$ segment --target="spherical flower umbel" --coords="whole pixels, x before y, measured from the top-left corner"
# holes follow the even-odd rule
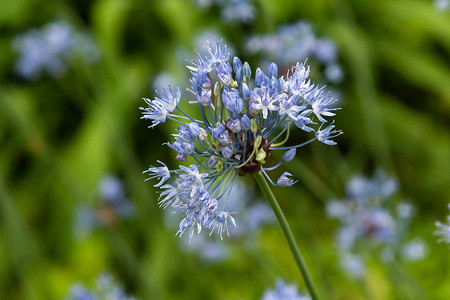
[[[389,262],[396,258],[412,261],[424,258],[426,250],[424,242],[418,237],[408,241],[410,223],[414,213],[414,209],[411,203],[403,201],[392,207],[392,196],[399,190],[397,180],[388,176],[384,171],[378,169],[373,178],[368,178],[358,175],[352,178],[348,183],[346,197],[340,201],[334,200],[330,201],[327,206],[328,216],[340,220],[341,226],[337,234],[338,247],[341,253],[341,261],[343,266],[352,274],[357,277],[361,277],[364,272],[364,253],[369,249],[380,254],[383,261]]]
[[[168,170],[163,163],[163,167],[150,167],[146,172],[150,173],[150,178],[157,178],[161,181],[154,186],[160,187],[160,205],[164,207],[170,206],[184,215],[177,234],[181,235],[187,230],[191,237],[196,230],[199,234],[206,227],[210,232],[217,230],[220,236],[228,232],[228,227],[235,224],[233,213],[226,210],[226,202],[237,176],[261,171],[274,186],[289,186],[295,183],[285,172],[275,184],[266,173],[277,168],[283,163],[293,159],[297,149],[315,140],[331,145],[335,144],[331,139],[341,134],[326,118],[335,115],[337,100],[333,98],[320,87],[315,85],[308,79],[309,67],[302,63],[298,63],[284,76],[278,77],[278,68],[275,63],[270,64],[267,75],[261,69],[257,68],[253,81],[250,65],[236,57],[231,62],[227,48],[221,41],[214,44],[207,43],[208,55],[197,54],[197,59],[190,62],[188,68],[192,75],[190,92],[194,101],[185,101],[198,105],[200,119],[192,117],[183,111],[180,106],[181,93],[179,89],[167,88],[154,100],[144,99],[148,106],[142,109],[144,118],[152,121],[151,128],[169,119],[179,124],[174,140],[166,145],[177,152],[176,159],[180,161],[189,161],[190,166],[181,166],[176,170]],[[306,132],[316,133],[309,140],[297,145],[287,146],[292,124]],[[280,163],[267,168],[266,163],[271,151],[287,150]]]

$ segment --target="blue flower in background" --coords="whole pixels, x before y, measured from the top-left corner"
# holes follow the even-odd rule
[[[221,16],[222,20],[226,23],[245,23],[243,24],[251,23],[255,20],[256,9],[254,5],[254,0],[195,0],[198,6],[203,9],[207,9],[213,6],[218,6],[221,11]]]
[[[338,130],[332,130],[335,125],[328,126],[322,131],[322,126],[328,122],[324,117],[333,116],[336,102],[330,95],[309,81],[309,67],[301,63],[297,64],[286,77],[277,78],[277,66],[272,64],[267,75],[260,69],[256,70],[254,83],[251,79],[252,72],[248,63],[242,63],[238,57],[234,58],[232,68],[227,48],[221,41],[214,44],[207,44],[208,55],[197,54],[197,60],[189,62],[188,68],[192,74],[190,91],[199,110],[202,119],[195,119],[183,111],[179,105],[181,94],[179,89],[174,93],[172,88],[164,89],[164,94],[154,100],[144,99],[149,108],[141,108],[144,118],[152,121],[151,128],[170,119],[179,124],[174,141],[166,144],[177,152],[176,159],[180,161],[190,161],[190,167],[181,166],[175,171],[152,167],[147,170],[153,178],[159,178],[158,186],[165,182],[161,187],[160,205],[174,208],[185,216],[180,223],[178,234],[182,235],[187,229],[190,237],[206,228],[211,232],[217,231],[222,238],[223,233],[229,234],[229,225],[236,225],[232,213],[226,209],[227,200],[238,175],[257,172],[261,170],[273,185],[288,186],[295,183],[284,174],[275,185],[266,172],[278,168],[281,164],[267,168],[263,167],[272,150],[288,150],[289,160],[293,158],[292,151],[317,139],[327,144],[332,144],[330,139],[342,133]],[[292,124],[297,125],[298,121],[312,127],[300,126],[308,131],[315,131],[317,136],[301,144],[290,146],[282,146],[287,142]],[[282,162],[288,161],[284,155]],[[284,135],[284,140],[277,143]]]
[[[398,183],[395,179],[388,177],[384,171],[378,170],[372,179],[367,178],[358,175],[352,178],[347,185],[347,197],[341,201],[333,200],[328,203],[327,208],[328,215],[341,221],[341,227],[337,235],[338,245],[341,252],[341,261],[343,266],[352,274],[358,278],[364,275],[364,259],[360,253],[364,253],[364,249],[371,248],[378,249],[383,261],[391,261],[398,257],[407,260],[417,260],[425,257],[426,251],[424,242],[419,238],[407,241],[409,226],[413,214],[413,208],[411,204],[406,202],[400,202],[392,209],[393,204],[389,201],[398,190]]]
[[[126,294],[122,287],[121,287],[115,283],[111,275],[107,274],[101,274],[97,280],[94,288],[90,289],[80,284],[74,284],[70,290],[69,296],[64,299],[69,300],[131,300],[135,300],[136,298],[128,296]]]
[[[302,295],[298,292],[298,290],[297,286],[293,285],[289,285],[285,283],[281,278],[276,281],[276,285],[275,289],[271,289],[266,291],[262,297],[261,300],[310,300],[311,298],[310,296],[304,295],[306,296]]]
[[[32,29],[16,37],[13,41],[13,47],[20,55],[15,66],[16,72],[23,77],[30,80],[35,80],[40,77],[42,73],[46,73],[53,77],[60,77],[64,75],[68,67],[69,61],[75,57],[80,56],[86,61],[90,63],[98,61],[100,57],[100,51],[94,43],[92,39],[87,33],[77,32],[68,24],[61,21],[50,23],[39,29]]]
[[[440,242],[444,242],[448,244],[450,244],[450,215],[448,216],[447,217],[447,224],[442,223],[438,221],[435,222],[437,229],[435,232],[435,235],[438,236],[438,241]],[[449,210],[450,208],[450,203],[448,206]]]
[[[311,61],[318,62],[325,66],[325,75],[328,80],[333,83],[340,83],[344,77],[344,73],[338,61],[338,51],[334,42],[330,39],[316,37],[311,24],[305,21],[301,21],[294,24],[281,26],[274,34],[253,35],[246,41],[246,49],[251,54],[260,54],[265,59],[271,59],[279,62],[280,66],[286,68],[300,60],[308,59]]]
[[[434,3],[435,8],[441,11],[445,12],[450,10],[450,0],[435,0]]]
[[[90,205],[84,204],[80,205],[76,211],[76,230],[78,235],[85,236],[89,234],[92,229],[113,224],[122,219],[126,219],[130,218],[134,215],[135,209],[134,205],[126,196],[122,181],[116,177],[111,175],[107,175],[99,182],[98,189],[98,200],[94,203]]]

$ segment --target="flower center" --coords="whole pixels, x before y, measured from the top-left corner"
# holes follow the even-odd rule
[[[242,176],[246,175],[248,173],[252,173],[250,174],[257,173],[261,168],[261,163],[257,161],[256,157],[256,153],[258,153],[258,151],[253,151],[254,149],[254,143],[255,143],[254,139],[249,139],[247,143],[246,153],[245,156],[245,160],[249,159],[251,154],[252,156],[248,163],[241,167],[239,171],[239,175]],[[270,151],[269,149],[271,145],[272,144],[268,144],[269,140],[267,138],[263,138],[261,144],[257,150],[263,149],[265,153],[267,159],[270,155]]]

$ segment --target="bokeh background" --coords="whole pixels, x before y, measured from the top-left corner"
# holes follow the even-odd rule
[[[278,59],[251,52],[248,45],[250,36],[276,34],[280,27],[303,20],[310,23],[316,36],[331,39],[335,44],[343,80],[329,85],[341,98],[335,124],[345,132],[334,147],[315,142],[297,152],[295,160],[285,166],[299,181],[294,187],[274,189],[299,243],[317,286],[325,299],[446,299],[450,298],[449,245],[436,242],[434,221],[445,221],[450,192],[450,12],[431,1],[407,0],[391,1],[387,0],[253,1],[252,18],[244,22],[227,19],[222,4],[190,0],[78,0],[56,1],[2,0],[0,14],[0,292],[2,299],[61,299],[67,296],[74,282],[90,286],[101,273],[110,273],[128,293],[142,299],[257,299],[280,278],[299,287],[305,293],[305,287],[279,227],[269,222],[248,233],[225,239],[226,256],[212,253],[207,260],[201,252],[206,246],[195,248],[175,236],[176,231],[166,213],[158,207],[156,190],[141,172],[160,159],[175,167],[174,153],[161,144],[171,139],[175,124],[166,123],[149,130],[138,108],[145,105],[141,97],[154,98],[154,87],[171,80],[182,88],[190,85],[184,59],[192,58],[203,33],[223,38],[241,59],[250,62],[253,72],[259,64]],[[410,237],[420,237],[426,244],[425,258],[412,262],[383,263],[374,252],[365,253],[367,264],[363,277],[355,278],[341,267],[336,241],[339,222],[328,217],[325,208],[328,200],[345,198],[346,183],[355,173],[370,176],[379,167],[398,180],[400,193],[396,197],[406,199],[416,207],[410,228]],[[26,48],[18,37],[33,29],[41,30],[54,21],[68,25],[78,36],[71,46],[78,49],[65,56],[48,70],[32,76],[27,76],[18,64]],[[248,191],[244,200],[254,205],[263,201],[251,176],[246,176],[241,183]],[[126,204],[117,210],[103,203],[109,184]],[[29,67],[50,43],[27,48],[31,58],[23,64]],[[324,76],[319,63],[312,72],[316,81]],[[195,114],[195,108],[186,104],[187,110]],[[246,224],[237,213],[237,223]]]

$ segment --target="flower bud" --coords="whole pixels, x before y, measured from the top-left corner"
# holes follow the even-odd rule
[[[242,83],[241,88],[242,86],[242,94],[244,99],[248,99],[250,96],[250,91],[248,85],[246,83]]]
[[[206,72],[202,71],[199,71],[197,74],[197,76],[196,81],[197,85],[201,85],[205,83],[206,81]]]
[[[263,164],[265,163],[266,153],[263,148],[261,148],[257,151],[256,156],[256,161],[261,162],[259,163]]]
[[[246,131],[250,129],[251,127],[251,122],[247,115],[244,115],[241,119],[241,128]]]
[[[256,134],[257,130],[258,130],[258,126],[255,120],[253,119],[251,119],[251,132],[252,130],[253,134]]]
[[[296,148],[293,148],[284,153],[282,157],[282,161],[287,162],[291,161],[295,156],[296,154]]]
[[[242,64],[241,60],[237,57],[235,56],[233,59],[233,68],[235,72],[236,72],[241,69],[243,65]]]
[[[236,120],[230,121],[227,123],[227,126],[232,132],[237,133],[241,131],[241,125],[239,120],[238,119],[234,119]]]
[[[263,72],[262,72],[260,68],[259,67],[256,71],[255,80],[255,84],[258,86],[260,86],[264,79],[264,75],[265,76]]]
[[[259,137],[258,135],[254,143],[254,148],[258,148],[261,144],[262,140],[262,136],[259,135]]]
[[[242,82],[243,80],[243,75],[242,68],[241,68],[237,70],[235,76],[235,80],[238,82]]]
[[[199,125],[195,122],[190,122],[192,123],[187,124],[187,128],[191,137],[194,138],[195,138],[199,137],[200,133],[200,129]]]
[[[280,178],[278,179],[277,184],[279,186],[291,186],[297,182],[293,180],[288,178],[288,176],[292,176],[293,175],[287,172],[284,172]]]
[[[216,97],[220,96],[221,90],[221,85],[219,81],[218,80],[215,84],[214,89],[214,94]]]
[[[208,134],[206,130],[202,128],[200,128],[200,132],[199,137],[201,141],[204,141],[208,136]]]
[[[278,69],[277,65],[273,62],[269,65],[268,69],[268,73],[269,77],[274,77],[276,78],[278,74]]]
[[[251,74],[251,70],[250,65],[246,62],[245,62],[242,69],[243,74],[246,78],[250,78]]]

